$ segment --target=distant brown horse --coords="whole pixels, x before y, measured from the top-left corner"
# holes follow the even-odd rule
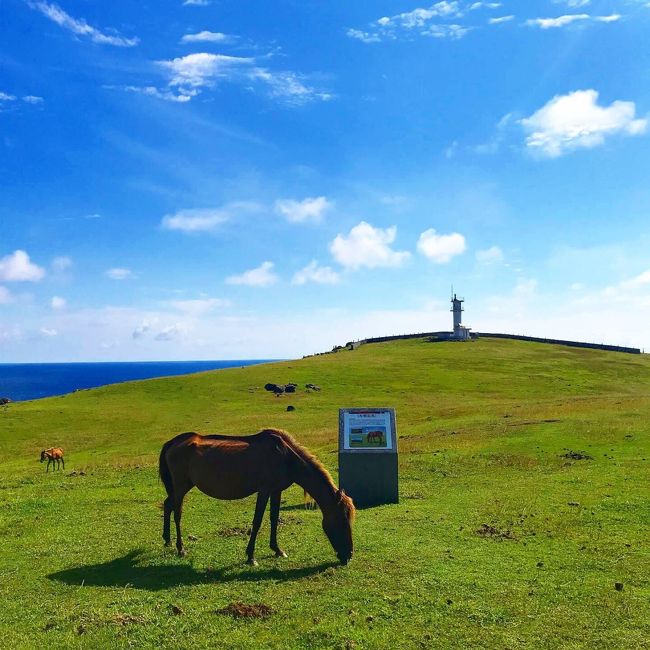
[[[185,555],[180,526],[184,496],[194,486],[213,498],[228,500],[239,499],[258,493],[250,538],[246,551],[248,564],[256,565],[254,555],[256,539],[267,504],[270,498],[270,546],[277,557],[287,557],[277,543],[277,529],[282,492],[295,482],[314,497],[323,514],[322,526],[341,563],[346,565],[353,555],[352,527],[355,511],[352,499],[335,486],[330,475],[320,462],[286,432],[274,429],[267,429],[251,436],[200,435],[192,432],[180,434],[163,445],[160,455],[159,472],[168,494],[164,504],[163,538],[166,545],[171,545],[170,518],[173,510],[176,527],[176,545],[179,555]]]
[[[65,468],[64,454],[62,448],[56,448],[52,447],[42,451],[40,457],[41,464],[46,458],[48,462],[46,470],[46,474],[49,470],[50,464],[55,464],[54,469],[59,469],[61,464],[63,464],[63,470]]]

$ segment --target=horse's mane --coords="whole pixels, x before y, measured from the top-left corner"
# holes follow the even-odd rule
[[[296,454],[300,458],[316,472],[322,476],[323,478],[334,491],[338,490],[329,472],[315,455],[299,443],[286,431],[278,429],[265,429],[262,433],[268,433],[280,437]],[[355,508],[352,499],[342,491],[340,491],[341,506],[348,520],[353,521],[355,514]]]

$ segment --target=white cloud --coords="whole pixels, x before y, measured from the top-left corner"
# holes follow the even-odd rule
[[[552,0],[556,4],[565,4],[571,8],[578,8],[584,6],[590,5],[591,0]]]
[[[46,275],[44,269],[36,265],[31,262],[28,254],[22,250],[17,250],[12,254],[8,255],[0,259],[0,281],[12,282],[23,281],[38,282]]]
[[[304,76],[290,71],[274,71],[256,64],[256,60],[251,57],[240,57],[202,52],[196,53],[166,61],[157,61],[158,65],[169,74],[168,86],[176,92],[163,91],[151,86],[140,89],[130,86],[126,89],[156,96],[169,100],[185,102],[198,95],[203,89],[212,87],[219,81],[238,83],[248,88],[254,87],[258,84],[262,86],[269,96],[290,105],[299,105],[316,100],[327,101],[333,98],[332,94],[324,92],[306,84]]]
[[[39,333],[48,338],[52,337],[57,336],[58,333],[56,329],[50,329],[43,327],[39,329]]]
[[[501,3],[492,3],[476,2],[468,6],[461,2],[444,0],[433,4],[427,8],[418,8],[391,16],[384,16],[370,24],[370,30],[349,29],[345,32],[347,36],[361,41],[365,43],[375,43],[384,40],[396,40],[400,38],[408,38],[414,33],[424,36],[439,38],[459,39],[475,28],[448,22],[452,19],[462,18],[467,12],[484,7],[491,9],[499,7]]]
[[[555,97],[528,118],[519,121],[529,134],[525,142],[530,151],[538,152],[547,157],[556,157],[578,148],[590,148],[603,144],[606,137],[617,134],[633,136],[643,134],[647,127],[647,119],[635,118],[636,107],[633,101],[615,101],[608,107],[599,106],[597,102],[599,95],[596,90],[583,90]]]
[[[186,233],[207,232],[212,232],[218,229],[220,225],[234,217],[243,214],[260,210],[259,204],[249,201],[230,202],[220,208],[192,209],[185,209],[163,217],[161,224],[162,228],[169,230],[181,231]]]
[[[437,264],[441,264],[448,263],[453,257],[463,253],[466,249],[466,244],[465,237],[458,233],[453,233],[446,235],[438,235],[434,229],[430,228],[422,233],[418,240],[417,247],[418,251]]]
[[[490,18],[487,22],[492,25],[496,24],[500,24],[511,21],[516,17],[513,15],[503,15],[505,16]]]
[[[439,17],[459,17],[463,15],[459,2],[443,0],[432,5],[428,8],[419,8],[390,17],[383,17],[376,22],[383,27],[394,26],[398,26],[406,29],[410,29],[422,27],[434,18]]]
[[[441,25],[435,24],[428,27],[420,32],[422,35],[429,36],[436,38],[442,38],[459,39],[463,37],[474,28],[472,27],[466,27],[456,24],[443,24]]]
[[[278,279],[277,275],[273,272],[274,264],[269,261],[264,261],[259,267],[246,271],[239,275],[233,275],[228,277],[225,282],[232,285],[241,285],[259,287],[267,287],[276,283]]]
[[[13,298],[9,290],[5,287],[0,285],[0,305],[4,304],[8,304],[13,301]]]
[[[591,21],[607,23],[612,23],[620,20],[622,16],[619,14],[613,14],[605,16],[592,16],[588,14],[569,14],[553,18],[537,18],[527,20],[525,24],[529,26],[536,26],[542,29],[561,28],[577,22]]]
[[[292,284],[297,285],[303,285],[309,282],[320,284],[337,284],[340,280],[340,275],[328,266],[319,266],[315,259],[310,264],[295,273],[292,279]]]
[[[61,297],[57,296],[53,296],[51,299],[50,304],[52,309],[56,310],[60,310],[65,308],[67,303],[65,299]]]
[[[220,225],[229,219],[230,215],[225,211],[221,209],[196,209],[192,210],[182,210],[172,215],[163,216],[162,227],[168,230],[179,230],[185,232],[200,232],[213,231]]]
[[[374,227],[363,220],[351,229],[347,237],[341,234],[337,235],[330,245],[330,250],[336,261],[343,266],[351,269],[385,267],[398,267],[410,257],[410,253],[406,251],[394,251],[389,246],[395,241],[397,230],[395,226],[384,229]]]
[[[537,26],[542,29],[559,28],[569,25],[575,22],[589,20],[591,17],[587,14],[570,14],[552,18],[541,18],[529,19],[526,21],[526,25],[533,26]]]
[[[169,72],[170,76],[169,85],[184,88],[197,88],[212,85],[215,79],[228,77],[232,75],[235,68],[252,64],[254,59],[247,57],[240,57],[208,53],[196,53],[166,61],[157,61],[158,65]]]
[[[128,38],[115,35],[105,34],[98,29],[90,25],[83,19],[75,19],[57,5],[41,1],[37,2],[28,2],[30,7],[39,11],[45,16],[60,26],[76,35],[90,38],[93,42],[121,47],[131,47],[136,45],[140,42],[138,38]]]
[[[154,86],[142,86],[144,87],[130,85],[121,87],[122,90],[154,97],[168,101],[179,103],[185,103],[190,101],[199,92],[188,89],[184,90],[178,94],[168,90],[161,90]]]
[[[184,0],[183,5],[184,6],[207,6],[211,4],[211,0]]]
[[[106,275],[111,279],[116,280],[125,280],[133,278],[134,276],[133,272],[127,268],[111,268],[106,271]]]
[[[476,259],[479,263],[486,264],[492,264],[502,262],[504,258],[501,248],[495,245],[487,249],[476,251]]]
[[[58,273],[64,272],[72,267],[73,263],[70,257],[66,256],[58,256],[53,259],[51,264],[52,270]]]
[[[368,44],[369,43],[376,43],[381,42],[382,38],[376,33],[371,33],[356,29],[351,28],[346,30],[346,34],[348,37],[356,39]]]
[[[2,92],[0,92],[0,101],[14,101],[16,100],[16,96],[12,95]]]
[[[34,104],[39,104],[43,102],[44,101],[42,97],[38,96],[31,95],[27,95],[22,97],[22,100],[27,103]]]
[[[229,42],[233,40],[232,36],[219,32],[213,32],[206,30],[204,30],[199,32],[190,34],[186,34],[181,38],[181,42],[186,43],[204,42],[221,43]]]
[[[277,200],[275,204],[275,209],[277,213],[282,215],[289,221],[294,223],[309,222],[318,222],[322,220],[324,213],[332,207],[333,203],[323,196],[306,198],[301,201],[290,199]]]

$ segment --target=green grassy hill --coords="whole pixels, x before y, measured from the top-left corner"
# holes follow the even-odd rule
[[[4,552],[0,556],[0,636],[7,647],[72,647],[397,648],[642,648],[650,637],[648,529],[650,518],[650,359],[646,357],[522,342],[485,339],[467,344],[399,341],[295,361],[124,384],[0,408],[0,529]],[[355,528],[355,559],[342,569],[320,528],[320,513],[301,509],[302,493],[295,486],[284,494],[280,542],[291,557],[281,561],[270,556],[266,521],[258,539],[259,568],[244,566],[245,535],[252,518],[254,498],[233,502],[218,502],[192,490],[185,504],[184,527],[189,556],[179,559],[161,543],[163,489],[157,478],[156,458],[162,443],[181,431],[252,433],[266,426],[284,428],[313,450],[335,475],[339,406],[393,406],[398,412],[401,504],[360,511]],[[47,475],[37,459],[41,448],[60,445],[67,453],[67,471]],[[318,383],[322,391],[276,397],[262,388],[265,383]],[[234,602],[269,605],[270,616],[236,618],[217,611]],[[564,456],[571,450],[592,457],[581,461]]]

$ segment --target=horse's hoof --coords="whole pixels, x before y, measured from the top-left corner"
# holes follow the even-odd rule
[[[173,545],[172,544],[171,541],[164,541],[164,545],[165,547],[169,547]]]
[[[246,562],[247,565],[254,566],[258,566],[258,562],[254,559],[256,558],[248,558]]]
[[[288,557],[286,553],[282,550],[278,549],[275,553],[276,558],[286,558]]]
[[[187,554],[187,552],[185,548],[182,548],[178,550],[178,553],[179,557],[185,557]]]

